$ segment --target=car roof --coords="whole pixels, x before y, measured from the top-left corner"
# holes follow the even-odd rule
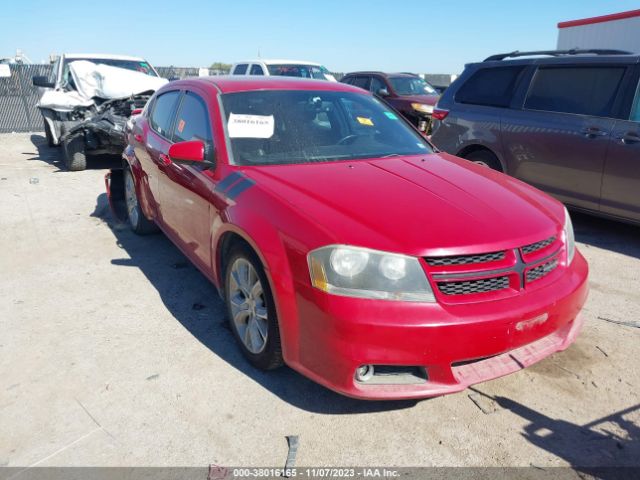
[[[125,60],[138,61],[145,61],[142,57],[130,56],[125,55],[107,54],[100,54],[88,53],[84,54],[78,53],[68,53],[63,56],[68,59],[84,59],[88,58],[97,59]]]
[[[354,72],[350,72],[344,75],[346,76],[355,75],[380,75],[387,78],[392,77],[419,77],[418,75],[406,72],[400,72],[390,73],[379,71],[356,71]]]
[[[566,64],[623,63],[634,64],[640,62],[640,54],[616,54],[614,55],[571,55],[549,56],[534,56],[500,60],[488,60],[481,62],[473,62],[468,65],[494,67],[516,65],[529,65],[534,64],[538,65],[553,64]]]
[[[309,90],[354,92],[362,94],[369,94],[364,90],[347,84],[323,80],[307,79],[295,77],[275,76],[249,76],[223,75],[221,76],[199,77],[193,77],[169,83],[168,86],[174,86],[201,85],[215,88],[221,93],[231,93],[244,91],[267,90]]]
[[[254,59],[252,60],[248,60],[237,62],[233,65],[249,63],[262,63],[266,65],[278,65],[282,64],[289,65],[300,65],[321,66],[321,64],[314,62],[298,60],[276,59]]]

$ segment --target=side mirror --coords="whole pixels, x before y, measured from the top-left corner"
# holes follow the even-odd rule
[[[175,143],[170,146],[168,153],[170,160],[178,162],[191,162],[198,163],[212,167],[216,166],[212,147],[206,146],[205,143],[199,140],[192,140]]]
[[[387,97],[391,94],[389,92],[386,88],[382,88],[377,91],[377,95],[381,96],[382,97]]]
[[[55,84],[52,82],[50,82],[46,76],[34,76],[33,78],[32,76],[32,81],[33,85],[37,87],[50,88],[54,88]]]

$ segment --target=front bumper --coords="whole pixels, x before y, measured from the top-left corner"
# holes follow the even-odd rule
[[[288,362],[292,367],[321,384],[344,395],[365,399],[400,399],[423,398],[458,392],[471,385],[515,372],[569,346],[579,334],[583,321],[579,314],[588,294],[587,277],[589,267],[578,251],[572,264],[554,281],[543,287],[514,297],[492,301],[451,305],[409,303],[358,299],[325,294],[318,290],[299,284],[297,305],[299,317],[299,355]],[[357,382],[354,371],[360,366],[369,364],[391,366],[419,366],[426,370],[427,380],[413,384],[370,384]]]

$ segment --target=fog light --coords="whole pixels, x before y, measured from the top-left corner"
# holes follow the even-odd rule
[[[360,382],[365,382],[369,380],[373,377],[374,373],[374,369],[373,365],[364,365],[356,368],[356,380]]]

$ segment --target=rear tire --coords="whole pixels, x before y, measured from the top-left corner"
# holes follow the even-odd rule
[[[464,158],[477,164],[483,166],[502,172],[503,170],[501,165],[498,159],[491,151],[482,149],[484,150],[477,150],[467,154]]]
[[[283,363],[282,351],[278,323],[275,306],[269,284],[260,261],[256,254],[246,246],[239,244],[231,249],[225,270],[225,301],[231,329],[244,355],[252,365],[261,370],[270,370],[280,367]]]
[[[157,232],[158,228],[154,221],[147,219],[141,209],[136,192],[134,179],[130,168],[125,168],[124,173],[124,191],[128,222],[130,227],[133,232],[139,235],[145,235]]]
[[[70,137],[63,142],[64,155],[66,168],[70,171],[80,171],[86,169],[86,158],[84,140],[83,136],[79,135],[79,136]]]

